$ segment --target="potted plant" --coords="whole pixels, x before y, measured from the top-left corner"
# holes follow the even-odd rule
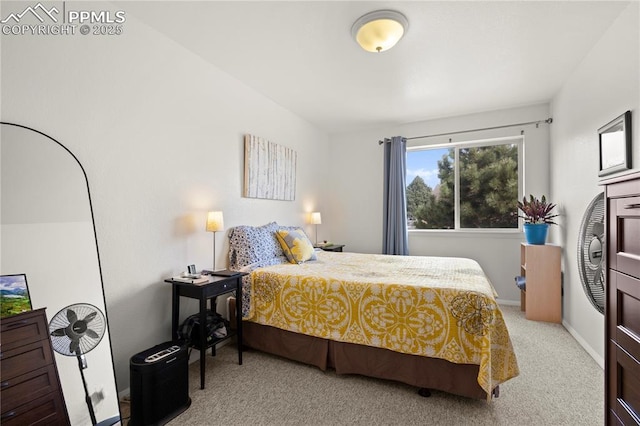
[[[518,209],[523,213],[518,216],[525,220],[524,226],[525,238],[527,243],[537,245],[541,245],[545,244],[549,224],[556,224],[552,219],[559,215],[551,213],[557,204],[548,203],[544,195],[539,199],[531,194],[528,200],[525,196],[522,201],[518,201]]]

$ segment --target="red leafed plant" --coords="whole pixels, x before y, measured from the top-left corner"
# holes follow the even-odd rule
[[[526,223],[537,224],[556,224],[552,219],[558,216],[557,214],[552,214],[552,210],[556,207],[556,204],[548,203],[544,195],[539,199],[531,195],[528,201],[525,196],[522,201],[518,201],[518,208],[523,214],[519,215],[519,217],[523,218]]]

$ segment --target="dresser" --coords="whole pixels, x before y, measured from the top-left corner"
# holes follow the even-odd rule
[[[607,242],[605,322],[605,417],[607,425],[640,425],[640,172],[628,175],[604,181],[606,202],[606,236]]]
[[[0,397],[2,402],[0,422],[3,426],[36,424],[69,425],[69,420],[48,331],[48,323],[44,309],[39,309],[3,318],[0,322],[0,364],[1,374]]]

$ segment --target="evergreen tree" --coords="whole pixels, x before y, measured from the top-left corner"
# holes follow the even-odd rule
[[[432,189],[427,185],[422,177],[416,176],[406,189],[407,205],[407,217],[410,219],[415,219],[418,211],[421,207],[428,204],[432,195]]]
[[[438,176],[441,182],[436,188],[433,198],[433,202],[423,206],[416,215],[416,228],[423,229],[453,229],[454,225],[454,215],[453,211],[454,205],[454,170],[453,166],[454,154],[454,149],[449,149],[447,154],[443,155],[442,159],[438,161]]]
[[[460,223],[462,228],[517,228],[518,170],[517,145],[505,145],[465,148],[459,149],[460,197]],[[416,182],[417,178],[407,187],[407,210],[409,217],[415,218],[415,227],[422,229],[454,229],[454,188],[455,180],[453,163],[455,158],[455,152],[453,148],[438,161],[438,176],[441,183],[432,190],[421,180]],[[428,188],[428,196],[424,189]]]
[[[497,145],[496,146],[461,149],[459,157],[460,161],[460,223],[462,228],[506,228],[517,227],[518,174],[517,169],[517,145]]]

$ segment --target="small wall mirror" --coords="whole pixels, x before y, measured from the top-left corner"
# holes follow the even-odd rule
[[[625,170],[631,169],[631,159],[632,155],[631,148],[631,111],[626,112],[599,129],[598,128],[599,140],[599,151],[600,157],[599,176],[603,176]]]
[[[1,223],[0,275],[26,274],[33,309],[45,308],[49,323],[64,308],[77,304],[90,304],[106,315],[101,272],[88,183],[84,170],[75,156],[56,140],[34,129],[10,123],[1,123],[0,132]],[[109,332],[107,326],[100,343],[84,356],[87,367],[82,370],[97,424],[112,424],[119,421],[120,416]],[[54,353],[68,414],[72,425],[87,425],[92,423],[77,357]]]

